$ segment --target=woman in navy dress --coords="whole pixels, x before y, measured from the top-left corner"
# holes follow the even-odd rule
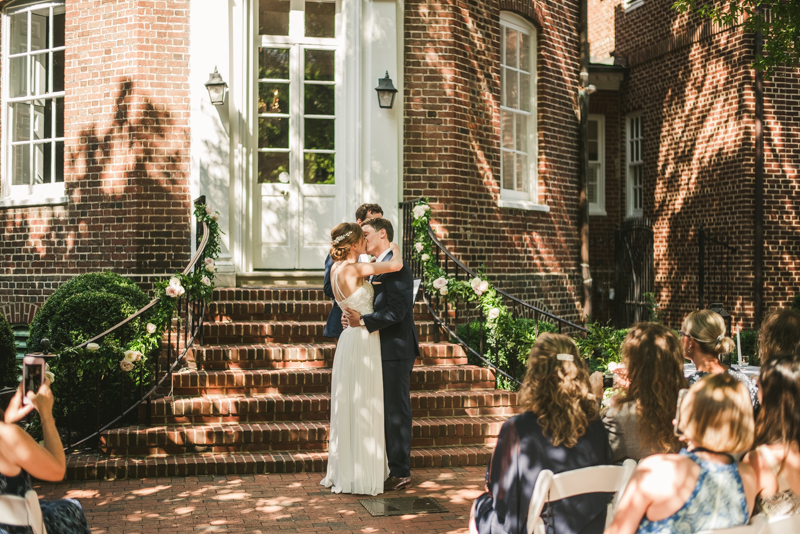
[[[591,391],[588,366],[580,357],[576,346],[567,336],[545,333],[539,336],[529,355],[527,373],[519,395],[521,405],[526,412],[509,419],[503,426],[486,475],[487,491],[475,500],[470,521],[470,531],[482,534],[522,534],[526,532],[528,511],[536,480],[542,468],[558,473],[591,466],[611,464],[611,454],[607,433],[599,417],[598,400]],[[612,494],[583,495],[557,501],[544,508],[542,515],[548,533],[571,534],[601,534],[605,526],[606,510]]]

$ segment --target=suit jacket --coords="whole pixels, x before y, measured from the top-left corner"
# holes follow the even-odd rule
[[[341,322],[342,315],[342,311],[336,302],[331,283],[331,269],[334,263],[329,253],[326,258],[325,263],[324,286],[323,285],[324,294],[329,298],[334,300],[332,309],[329,314],[323,334],[325,337],[334,338],[339,338],[343,330]]]
[[[382,360],[392,360],[415,359],[419,356],[418,336],[413,317],[413,276],[408,263],[404,261],[404,266],[400,271],[374,276],[372,282],[375,295],[374,304],[374,313],[362,316],[364,323],[369,332],[380,331]],[[391,251],[382,261],[390,260],[392,256]]]

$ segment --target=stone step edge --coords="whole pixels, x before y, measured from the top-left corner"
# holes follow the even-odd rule
[[[131,457],[110,458],[97,455],[72,455],[67,457],[67,469],[65,481],[138,479],[164,477],[244,475],[311,472],[324,473],[327,467],[328,454],[324,452],[307,453],[293,452],[263,453],[203,454],[139,458]],[[446,468],[488,465],[494,448],[475,446],[458,446],[421,449],[412,449],[411,454],[412,481],[414,469],[433,468]],[[321,486],[319,491],[329,491]]]

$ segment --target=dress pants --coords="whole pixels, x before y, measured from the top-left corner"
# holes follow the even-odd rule
[[[386,450],[390,475],[396,477],[410,477],[410,459],[412,424],[412,414],[410,398],[410,379],[415,360],[410,358],[401,360],[382,360]]]

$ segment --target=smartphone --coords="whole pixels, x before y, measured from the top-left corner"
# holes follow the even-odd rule
[[[608,373],[603,375],[603,388],[605,389],[612,388],[614,385],[614,375],[610,373]]]
[[[29,405],[30,401],[27,397],[27,392],[30,391],[37,393],[44,382],[45,372],[45,359],[34,356],[25,356],[23,360],[23,394],[22,401],[23,405]]]

